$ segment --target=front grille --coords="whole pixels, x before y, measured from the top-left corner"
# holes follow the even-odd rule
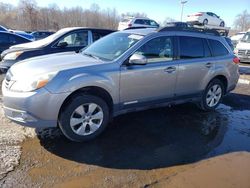
[[[243,56],[250,56],[250,50],[238,50],[238,55]]]

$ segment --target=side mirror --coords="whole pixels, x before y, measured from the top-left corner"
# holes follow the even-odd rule
[[[146,65],[147,63],[147,58],[145,56],[138,54],[133,54],[129,59],[129,64],[132,65]]]
[[[59,42],[57,45],[57,47],[63,48],[69,45],[68,44],[67,42]]]

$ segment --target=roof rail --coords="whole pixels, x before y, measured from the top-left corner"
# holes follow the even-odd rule
[[[136,29],[141,29],[154,28],[154,27],[145,27],[147,26],[143,27],[145,26],[142,26],[138,27],[130,27],[123,30],[127,30]],[[157,28],[155,28],[155,29],[156,29]]]
[[[193,32],[207,34],[218,36],[220,36],[220,33],[218,31],[211,29],[198,28],[190,27],[173,27],[169,26],[171,27],[164,27],[159,29],[158,32],[173,31],[178,31]]]

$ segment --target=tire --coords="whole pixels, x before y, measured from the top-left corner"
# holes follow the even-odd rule
[[[202,96],[199,107],[200,107],[201,110],[206,111],[211,111],[215,110],[220,103],[222,99],[225,92],[225,87],[223,83],[218,79],[213,79],[208,85],[202,95]],[[215,89],[214,94],[212,91]],[[219,87],[216,87],[217,86]],[[218,89],[219,88],[221,89]]]
[[[203,22],[203,25],[208,25],[208,20],[206,18]]]
[[[109,121],[109,109],[107,103],[102,99],[98,97],[90,95],[79,94],[79,95],[72,97],[65,105],[60,113],[58,123],[59,123],[59,127],[63,133],[68,139],[72,141],[79,142],[88,141],[93,139],[100,135],[105,129]]]
[[[219,26],[222,27],[226,26],[224,25],[226,24],[222,21]]]

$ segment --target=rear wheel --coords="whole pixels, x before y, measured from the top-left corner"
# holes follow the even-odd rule
[[[65,136],[70,140],[80,142],[90,140],[95,138],[103,132],[108,123],[109,117],[109,111],[107,103],[102,99],[98,97],[89,95],[80,95],[73,98],[64,106],[62,111],[59,117],[59,126]]]
[[[220,27],[224,27],[225,25],[226,24],[222,21],[220,24]]]
[[[208,25],[208,20],[206,18],[203,22],[203,25]]]
[[[206,88],[202,96],[202,98],[200,104],[200,108],[205,111],[209,111],[217,109],[216,108],[220,103],[222,99],[224,92],[225,89],[223,84],[219,79],[215,79],[211,81]]]

